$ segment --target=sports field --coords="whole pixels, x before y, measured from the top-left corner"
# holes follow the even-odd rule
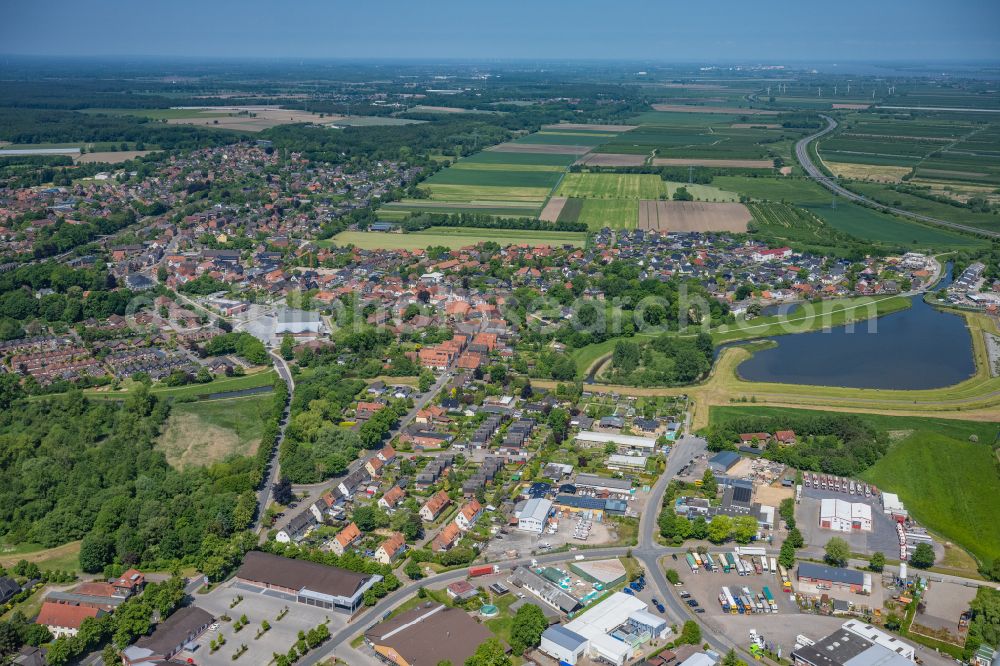
[[[554,246],[569,245],[583,247],[587,234],[574,232],[459,228],[443,227],[432,227],[424,231],[409,233],[388,233],[353,231],[342,232],[331,239],[320,243],[327,246],[333,244],[340,246],[352,245],[362,249],[414,250],[435,246],[441,246],[453,249],[470,246],[489,241],[502,245],[525,244],[537,246],[547,245]]]

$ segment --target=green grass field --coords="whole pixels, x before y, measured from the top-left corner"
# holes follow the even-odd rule
[[[272,398],[266,394],[235,398],[178,403],[173,406],[165,427],[157,443],[157,448],[163,451],[171,465],[179,468],[205,465],[225,459],[229,455],[252,455],[260,441],[264,425],[261,417]]]
[[[609,200],[597,199],[583,199],[581,208],[576,221],[587,224],[589,229],[598,230],[604,227],[615,228],[636,228],[638,223],[638,201],[618,199]]]
[[[351,231],[342,232],[328,241],[322,241],[321,245],[335,244],[342,246],[350,244],[363,249],[400,249],[405,250],[424,249],[431,246],[442,246],[454,249],[489,241],[495,242],[501,245],[520,244],[541,245],[562,245],[566,244],[582,247],[586,239],[586,233],[570,232],[438,227],[432,227],[424,231],[404,234]]]
[[[517,144],[533,144],[597,146],[616,136],[615,134],[580,131],[575,132],[567,131],[543,131],[529,134],[513,141]]]
[[[483,164],[490,164],[541,165],[567,167],[578,159],[578,155],[533,153],[504,152],[492,151],[483,151],[462,159],[457,163],[467,165],[472,163]]]
[[[518,188],[526,187],[531,188],[545,188],[549,190],[559,181],[561,170],[555,172],[548,170],[517,170],[517,167],[480,169],[472,168],[460,168],[452,167],[440,171],[429,178],[425,183],[430,186],[443,185],[484,186]],[[484,165],[496,167],[501,165]]]
[[[663,196],[671,196],[680,187],[685,187],[696,199],[704,201],[734,201],[738,199],[737,195],[712,186],[694,185],[664,181],[659,176],[650,174],[582,173],[567,173],[558,189],[557,194],[561,196],[591,199],[657,199]]]
[[[832,227],[861,239],[889,245],[899,245],[917,248],[932,248],[940,251],[986,246],[986,241],[954,232],[908,221],[839,199],[834,209],[831,204],[834,196],[812,180],[805,178],[756,178],[737,176],[718,176],[713,179],[714,186],[756,199],[791,203],[807,209]]]
[[[177,387],[168,387],[160,385],[155,385],[151,388],[151,392],[159,397],[170,398],[186,398],[212,394],[236,391],[272,385],[277,375],[274,370],[269,370],[248,374],[242,377],[220,377],[207,384],[194,384]],[[123,399],[126,394],[135,388],[135,384],[127,384],[123,391],[104,391],[97,389],[90,389],[84,390],[84,394],[90,399]]]
[[[875,483],[880,489],[898,494],[912,516],[933,531],[966,548],[981,559],[991,560],[1000,556],[1000,481],[996,453],[991,447],[998,434],[998,424],[935,418],[856,414],[878,430],[892,433],[896,440],[888,454],[862,475],[865,480]],[[788,413],[807,414],[823,414],[814,410],[794,410],[772,407],[722,407],[711,407],[710,422],[717,423],[744,415],[777,416]],[[978,442],[970,442],[970,436],[978,437]]]

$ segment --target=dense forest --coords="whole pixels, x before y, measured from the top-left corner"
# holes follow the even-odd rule
[[[853,477],[877,462],[888,450],[888,440],[857,415],[831,414],[817,415],[748,416],[731,419],[712,427],[708,436],[709,450],[735,450],[741,433],[767,432],[772,434],[777,430],[794,430],[798,442],[790,447],[771,442],[763,452],[764,457],[799,469]]]
[[[625,340],[617,342],[613,351],[610,370],[606,378],[612,383],[620,383],[644,386],[667,385],[680,385],[694,382],[708,372],[712,365],[714,346],[709,334],[701,333],[693,338],[682,338],[668,334],[662,335],[643,345],[633,341]]]
[[[0,534],[7,543],[33,542],[49,547],[82,538],[80,561],[85,571],[98,572],[113,563],[164,568],[179,561],[198,565],[203,570],[223,570],[232,563],[220,559],[219,550],[226,541],[251,525],[256,509],[255,488],[259,485],[271,448],[264,444],[255,458],[234,456],[214,465],[177,471],[154,445],[171,406],[153,395],[142,384],[121,403],[88,399],[76,391],[32,401],[22,401],[0,413]],[[264,440],[273,442],[284,394],[277,382],[273,406],[262,416],[266,423]]]

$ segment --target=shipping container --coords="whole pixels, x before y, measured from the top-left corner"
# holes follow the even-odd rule
[[[469,576],[473,577],[496,574],[499,573],[499,566],[495,565],[481,565],[477,566],[469,567]]]

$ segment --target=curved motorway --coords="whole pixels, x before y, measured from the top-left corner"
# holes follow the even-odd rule
[[[961,231],[994,238],[1000,238],[1000,232],[986,230],[972,226],[948,221],[882,204],[842,187],[836,180],[825,175],[812,161],[808,152],[808,147],[810,143],[819,138],[828,134],[837,128],[838,124],[834,119],[824,114],[819,115],[828,122],[827,127],[798,141],[795,147],[796,157],[808,176],[830,191],[845,198],[865,205],[878,210],[910,218],[918,221]]]

